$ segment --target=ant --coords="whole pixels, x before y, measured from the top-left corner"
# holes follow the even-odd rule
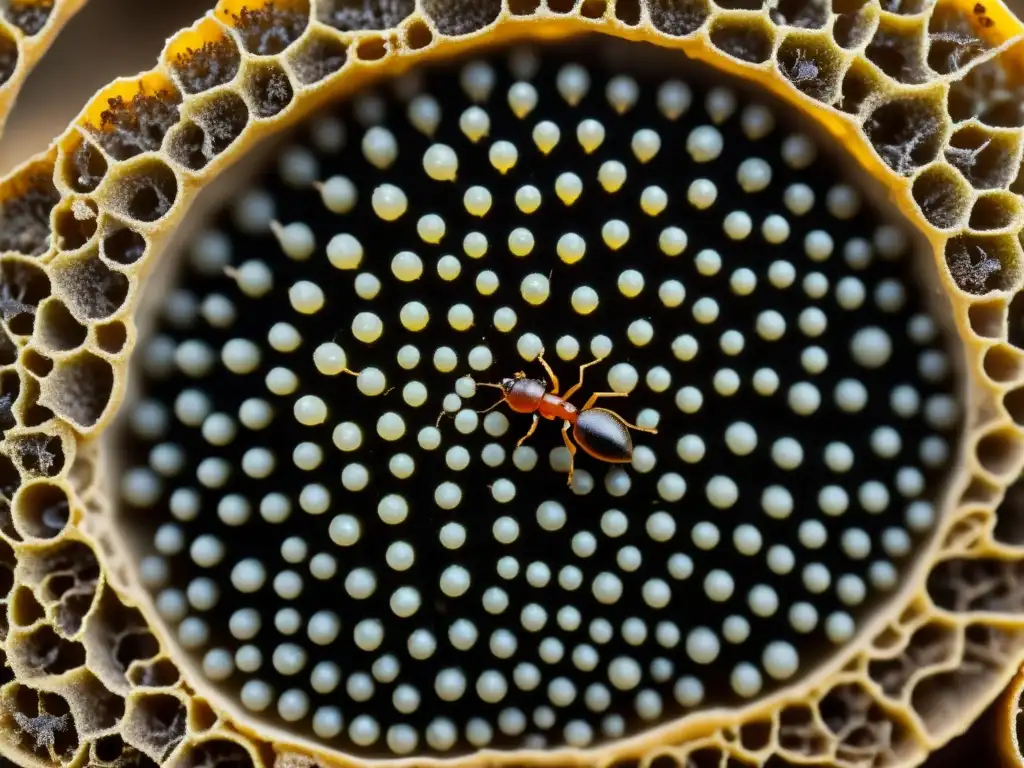
[[[633,446],[629,429],[657,435],[657,429],[638,426],[625,421],[620,415],[609,409],[593,407],[596,400],[605,397],[625,397],[629,393],[617,392],[594,392],[580,409],[568,401],[583,385],[585,369],[605,359],[600,357],[579,366],[579,381],[560,396],[560,381],[545,359],[543,348],[537,358],[550,379],[551,390],[546,379],[528,378],[522,370],[512,377],[504,378],[498,383],[482,383],[478,385],[500,389],[503,395],[499,401],[478,413],[485,413],[506,402],[515,413],[533,413],[533,421],[527,432],[516,444],[517,448],[533,435],[541,416],[549,420],[563,419],[562,436],[570,455],[567,485],[572,483],[576,450],[573,440],[590,456],[606,463],[628,463],[632,460]],[[568,433],[572,427],[572,441]]]

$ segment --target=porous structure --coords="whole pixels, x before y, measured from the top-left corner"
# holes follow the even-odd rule
[[[155,70],[105,88],[52,148],[0,183],[3,535],[6,599],[0,752],[18,765],[325,765],[421,758],[467,764],[912,766],[966,725],[1006,686],[1024,655],[1018,477],[1022,461],[1021,209],[1018,193],[1022,127],[1018,21],[1000,5],[648,2],[428,3],[225,3],[170,41]],[[634,426],[631,462],[614,466],[577,450],[573,482],[559,424],[545,422],[520,446],[531,417],[511,413],[492,384],[517,372],[542,377],[541,351],[565,390],[586,373],[573,402],[613,409]],[[304,125],[180,258],[162,248],[200,188],[254,144],[303,120]]]

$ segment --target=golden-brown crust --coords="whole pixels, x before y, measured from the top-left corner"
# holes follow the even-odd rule
[[[19,494],[10,525],[0,524],[7,566],[15,569],[7,652],[18,678],[0,688],[5,712],[0,750],[25,764],[54,754],[60,739],[32,737],[48,723],[25,700],[40,699],[47,715],[79,730],[82,740],[62,758],[85,761],[93,738],[114,726],[90,720],[89,705],[126,706],[120,732],[127,745],[166,765],[209,742],[227,739],[258,765],[272,765],[275,750],[316,755],[317,746],[250,722],[228,702],[202,699],[181,677],[200,685],[197,675],[174,666],[167,646],[121,671],[114,649],[128,633],[148,633],[146,599],[133,593],[128,563],[119,557],[95,480],[95,439],[110,422],[123,396],[140,286],[199,190],[262,138],[278,133],[325,103],[414,64],[520,38],[547,38],[594,31],[674,48],[772,90],[836,137],[888,191],[891,201],[918,226],[929,244],[963,349],[968,415],[961,462],[933,545],[897,596],[851,648],[803,682],[743,710],[701,713],[600,750],[493,755],[493,762],[606,765],[620,759],[670,757],[679,763],[757,765],[773,755],[793,763],[822,765],[913,764],[964,728],[1005,685],[1024,657],[1024,541],[999,533],[998,520],[1018,513],[1015,492],[1002,499],[1024,464],[1022,339],[1009,329],[1021,321],[1021,212],[1017,172],[1024,143],[1024,118],[1010,119],[1024,92],[1023,26],[1000,2],[866,5],[841,17],[829,13],[817,31],[797,28],[767,11],[728,11],[694,0],[607,4],[587,0],[570,9],[518,2],[423,0],[402,20],[368,10],[358,17],[332,15],[330,2],[264,5],[232,0],[169,41],[155,68],[102,89],[49,151],[15,171],[0,186],[7,264],[32,256],[49,280],[48,298],[38,297],[31,336],[3,332],[19,356],[7,369],[23,383],[0,453],[14,487],[42,477],[68,496],[69,523],[49,538],[38,538],[31,492]],[[35,670],[25,648],[55,637],[70,656],[83,652],[89,670]],[[57,571],[74,575],[74,590],[55,596],[46,582]],[[38,426],[25,426],[26,413],[40,405],[55,416]],[[878,47],[904,50],[905,66],[894,68]],[[335,754],[321,758],[339,764],[364,764]],[[141,136],[135,129],[142,114],[151,131]]]

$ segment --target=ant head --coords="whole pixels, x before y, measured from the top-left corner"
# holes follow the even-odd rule
[[[509,393],[515,384],[521,377],[517,375],[518,376],[512,377],[507,377],[502,379],[499,384],[500,387],[506,395]]]

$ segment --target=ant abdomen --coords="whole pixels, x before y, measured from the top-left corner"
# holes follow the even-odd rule
[[[615,412],[601,408],[590,408],[580,412],[573,427],[573,436],[578,445],[591,456],[602,461],[612,463],[626,463],[631,461],[633,449],[632,441],[625,421]]]

